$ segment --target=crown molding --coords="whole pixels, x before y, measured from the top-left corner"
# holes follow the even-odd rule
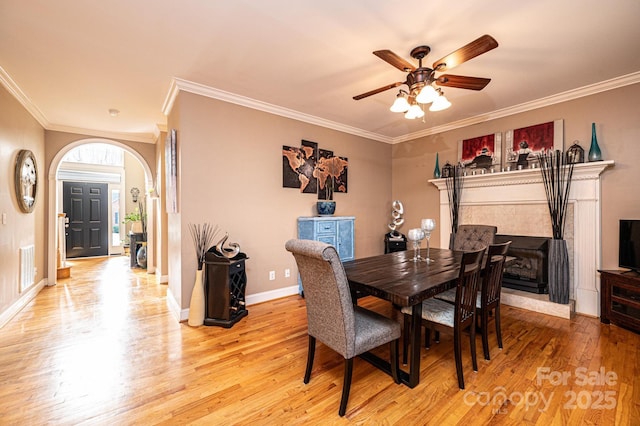
[[[168,115],[171,109],[179,91],[183,91],[219,100],[277,115],[307,123],[335,130],[349,134],[386,143],[393,143],[393,138],[321,118],[272,104],[253,99],[222,90],[174,77],[163,106],[163,114]]]
[[[441,126],[437,126],[417,132],[393,138],[392,144],[403,142],[468,126],[544,107],[615,89],[640,82],[640,72],[633,73],[563,92],[551,96],[520,104],[450,123]]]
[[[45,129],[49,128],[50,124],[44,115],[24,92],[20,88],[17,84],[0,65],[0,81],[2,84],[18,101],[38,122]]]

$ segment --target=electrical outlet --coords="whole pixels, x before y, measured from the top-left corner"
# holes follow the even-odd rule
[[[290,269],[285,269],[284,274],[285,278],[289,278],[290,276]]]
[[[275,280],[276,277],[275,272],[276,271],[270,271],[269,274],[269,280]]]

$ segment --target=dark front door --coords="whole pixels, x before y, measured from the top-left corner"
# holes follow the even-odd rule
[[[108,185],[105,183],[63,182],[63,208],[69,220],[69,225],[66,231],[66,249],[68,258],[108,255],[109,243],[108,202]]]

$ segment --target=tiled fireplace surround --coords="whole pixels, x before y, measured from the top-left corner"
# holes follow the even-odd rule
[[[540,295],[503,288],[502,303],[561,317],[569,318],[573,311],[592,316],[599,316],[599,297],[600,283],[598,271],[601,263],[600,188],[600,175],[608,167],[614,165],[613,161],[575,164],[571,186],[565,231],[569,255],[571,280],[570,294],[571,304],[563,305],[550,302],[547,295]],[[470,176],[464,177],[459,220],[459,224],[488,224],[497,226],[499,234],[552,237],[551,225],[542,176],[538,168]],[[446,179],[429,180],[440,190],[440,247],[449,246],[450,215]]]

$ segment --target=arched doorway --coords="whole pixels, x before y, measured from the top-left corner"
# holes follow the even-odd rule
[[[146,159],[130,146],[115,140],[99,138],[86,138],[71,142],[63,147],[56,154],[52,160],[48,172],[49,187],[48,206],[48,229],[47,234],[48,238],[48,257],[47,261],[48,269],[49,285],[54,285],[57,281],[57,267],[58,227],[57,219],[58,207],[61,202],[62,195],[59,190],[58,180],[57,175],[64,156],[79,146],[97,143],[111,145],[118,147],[130,154],[140,163],[144,172],[145,187],[141,190],[141,196],[146,196],[153,187],[154,181],[150,167]],[[147,236],[148,255],[149,259],[154,259],[155,241],[154,232],[149,232]],[[149,208],[148,215],[149,229],[153,229],[155,220],[155,208]],[[153,261],[148,264],[148,272],[151,273],[155,272],[155,265]],[[149,198],[147,205],[151,207],[154,202]]]

